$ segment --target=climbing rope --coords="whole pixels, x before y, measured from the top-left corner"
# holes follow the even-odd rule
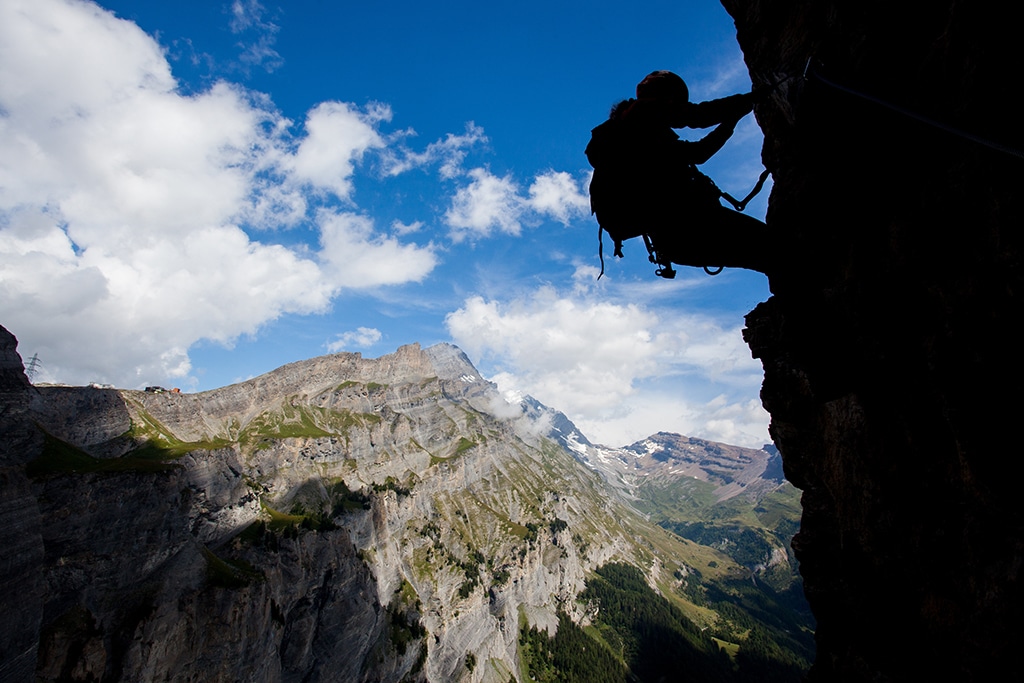
[[[970,132],[920,114],[904,107],[888,102],[877,97],[854,89],[835,82],[820,74],[817,70],[812,68],[813,56],[807,60],[803,74],[805,80],[812,78],[828,86],[854,96],[868,101],[949,133],[1006,154],[1019,158],[1024,159],[1024,152],[979,136]]]

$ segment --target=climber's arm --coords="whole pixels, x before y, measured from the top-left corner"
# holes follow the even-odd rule
[[[736,120],[723,122],[702,139],[693,142],[683,141],[678,142],[685,163],[692,164],[703,164],[721,149],[734,132]]]
[[[754,103],[755,93],[744,93],[705,102],[688,104],[685,116],[685,126],[692,128],[705,128],[728,121],[735,121],[741,118],[751,111]]]

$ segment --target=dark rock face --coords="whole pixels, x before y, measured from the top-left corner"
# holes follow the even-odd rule
[[[44,551],[39,508],[29,480],[24,471],[24,465],[41,445],[41,437],[27,422],[25,417],[34,392],[24,372],[15,339],[6,329],[0,326],[0,492],[0,613],[6,615],[0,633],[0,680],[32,680],[37,655],[37,636],[43,616],[42,601],[44,586],[42,570]]]
[[[1014,657],[1024,632],[1021,566],[1024,561],[1024,514],[1017,500],[1024,467],[1015,452],[1023,368],[1015,323],[1022,309],[1021,216],[1016,205],[1024,175],[1015,91],[1022,60],[1010,17],[994,2],[880,2],[722,0],[738,28],[738,38],[755,85],[788,77],[755,112],[766,137],[763,158],[775,180],[767,223],[783,253],[770,279],[774,296],[748,315],[746,339],[766,370],[762,397],[788,478],[803,490],[804,522],[794,545],[818,624],[818,658],[810,677],[815,681],[990,680]],[[876,99],[865,99],[828,84],[825,79]],[[921,121],[907,113],[939,122],[955,132]],[[810,60],[810,79],[799,78]]]

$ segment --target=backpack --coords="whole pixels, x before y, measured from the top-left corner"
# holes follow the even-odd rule
[[[674,166],[669,174],[657,163],[637,154],[636,149],[644,149],[646,140],[636,140],[629,128],[617,120],[613,110],[613,117],[592,130],[592,138],[584,152],[595,170],[590,186],[591,208],[599,223],[599,255],[601,262],[601,276],[604,272],[603,235],[606,231],[614,242],[614,255],[621,258],[623,241],[639,237],[643,238],[651,262],[661,266],[655,273],[668,279],[675,276],[670,256],[659,250],[658,228],[680,229],[683,211],[667,210],[672,208],[691,207],[698,214],[701,207],[717,206],[722,193],[712,180],[692,166]]]

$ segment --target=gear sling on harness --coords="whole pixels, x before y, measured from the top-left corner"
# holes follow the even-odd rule
[[[599,223],[599,256],[601,267],[598,279],[603,276],[605,269],[603,250],[603,234],[607,231],[614,241],[614,256],[622,258],[622,241],[635,237],[642,237],[648,253],[649,261],[661,267],[654,273],[669,280],[675,277],[676,272],[672,267],[670,258],[659,251],[652,235],[647,231],[624,230],[618,225],[606,228],[604,224]],[[716,201],[720,198],[724,199],[740,212],[744,211],[748,203],[762,190],[771,171],[764,169],[750,192],[741,200],[737,200],[729,194],[720,190],[709,177],[695,170],[693,182],[702,184],[705,201],[713,196]],[[713,269],[705,264],[704,269],[708,275],[715,275],[721,272],[722,267]]]

